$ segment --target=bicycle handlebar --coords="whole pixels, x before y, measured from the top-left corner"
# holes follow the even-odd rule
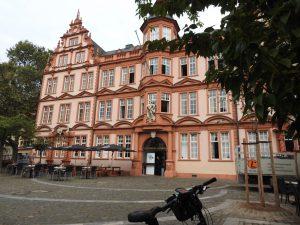
[[[216,177],[212,178],[211,179],[207,181],[202,184],[204,186],[210,185],[212,183],[217,181]]]

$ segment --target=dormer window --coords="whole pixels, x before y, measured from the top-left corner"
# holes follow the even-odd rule
[[[76,55],[75,59],[75,63],[83,63],[85,60],[85,52],[83,51],[81,52],[77,52]]]
[[[78,37],[74,38],[72,38],[69,40],[69,44],[70,48],[72,46],[78,45]]]
[[[151,27],[150,37],[150,41],[158,40],[159,38],[159,28],[157,27],[153,27],[152,29]]]
[[[171,29],[167,27],[163,27],[163,39],[164,37],[167,41],[171,41]]]
[[[63,55],[59,57],[59,61],[58,65],[59,67],[66,66],[68,62],[68,55]]]

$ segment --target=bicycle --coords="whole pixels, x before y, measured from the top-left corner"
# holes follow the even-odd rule
[[[206,186],[218,180],[215,178],[213,178],[200,185],[196,185],[190,189],[178,188],[175,189],[175,194],[174,194],[165,200],[166,204],[164,206],[151,208],[150,210],[139,211],[135,211],[128,214],[128,221],[135,223],[139,222],[143,222],[149,225],[159,225],[158,221],[156,217],[158,213],[167,211],[167,214],[171,209],[174,214],[177,220],[183,222],[190,220],[195,224],[200,225],[206,225],[208,224],[203,214],[202,210],[204,211],[205,209],[202,204],[202,203],[198,197],[199,194],[202,194],[209,188]]]

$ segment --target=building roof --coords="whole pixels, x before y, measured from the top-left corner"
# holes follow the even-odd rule
[[[180,29],[178,24],[176,20],[172,17],[168,15],[166,16],[158,16],[150,15],[144,22],[140,28],[141,31],[143,32],[143,31],[149,22],[151,22],[161,20],[166,20],[174,24],[175,27],[176,29],[178,33]]]

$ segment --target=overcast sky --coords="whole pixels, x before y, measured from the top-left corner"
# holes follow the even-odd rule
[[[140,40],[142,41],[142,35],[139,29],[143,22],[136,14],[136,5],[133,0],[39,0],[0,0],[0,25],[1,29],[0,40],[0,62],[7,61],[6,50],[14,45],[21,40],[28,40],[37,45],[45,47],[54,50],[61,36],[66,32],[69,27],[71,20],[75,19],[78,8],[83,21],[83,25],[92,33],[92,39],[106,51],[122,48],[127,44],[139,45],[135,32],[137,29]],[[218,9],[213,8],[200,15],[200,19],[206,26],[217,25],[218,27],[221,16]],[[183,18],[177,21],[181,29],[188,21]]]

